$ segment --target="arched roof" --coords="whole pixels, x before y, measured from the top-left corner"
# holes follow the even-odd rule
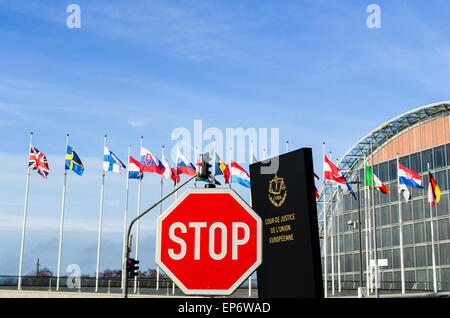
[[[364,156],[368,158],[401,133],[408,128],[417,125],[443,113],[449,112],[450,108],[450,101],[444,101],[418,107],[410,111],[404,113],[384,123],[373,130],[363,137],[353,146],[349,149],[338,163],[338,166],[343,174],[348,178],[352,171],[361,168]],[[330,203],[334,198],[336,194],[336,189],[327,188],[325,192],[323,187],[319,192],[318,206],[318,210],[319,230],[322,231],[323,213],[323,209],[324,195]],[[330,205],[326,205],[328,206],[326,213],[328,215],[331,211]]]

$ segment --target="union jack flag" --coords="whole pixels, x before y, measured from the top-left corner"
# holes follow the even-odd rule
[[[40,174],[41,174],[43,178],[47,178],[48,173],[49,175],[49,170],[47,158],[46,159],[45,155],[32,145],[31,144],[29,159],[29,164],[28,171],[35,170]]]

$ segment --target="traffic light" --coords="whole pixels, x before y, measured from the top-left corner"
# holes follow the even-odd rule
[[[209,169],[210,169],[212,165],[209,163],[211,160],[209,153],[204,153],[202,156],[202,165],[200,169],[199,178],[209,180],[210,173]]]
[[[126,266],[127,273],[129,278],[133,278],[138,275],[138,272],[139,266],[137,266],[139,263],[139,261],[132,258],[128,258]]]

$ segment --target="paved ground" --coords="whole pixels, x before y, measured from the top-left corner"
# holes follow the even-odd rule
[[[61,288],[58,292],[54,289],[50,291],[41,287],[27,287],[19,291],[16,286],[12,287],[3,287],[0,290],[0,298],[123,298],[121,288],[111,288],[108,293],[108,289],[99,289],[98,293],[94,293],[94,288],[84,288],[79,291],[75,289]],[[128,298],[166,298],[193,297],[184,295],[177,287],[174,292],[176,293],[172,294],[172,288],[166,288],[158,290],[151,288],[140,289],[138,293],[134,293],[133,288],[129,288]],[[253,289],[250,297],[249,292],[247,288],[241,288],[237,290],[230,296],[217,296],[217,298],[224,298],[228,297],[237,298],[257,298],[257,289]]]

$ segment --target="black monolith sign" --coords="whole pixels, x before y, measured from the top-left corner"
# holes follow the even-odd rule
[[[252,204],[253,210],[260,215],[263,221],[263,262],[257,271],[258,291],[258,296],[272,298],[291,297],[323,297],[323,288],[316,204],[312,152],[311,148],[302,148],[265,161],[252,164],[250,168]]]

